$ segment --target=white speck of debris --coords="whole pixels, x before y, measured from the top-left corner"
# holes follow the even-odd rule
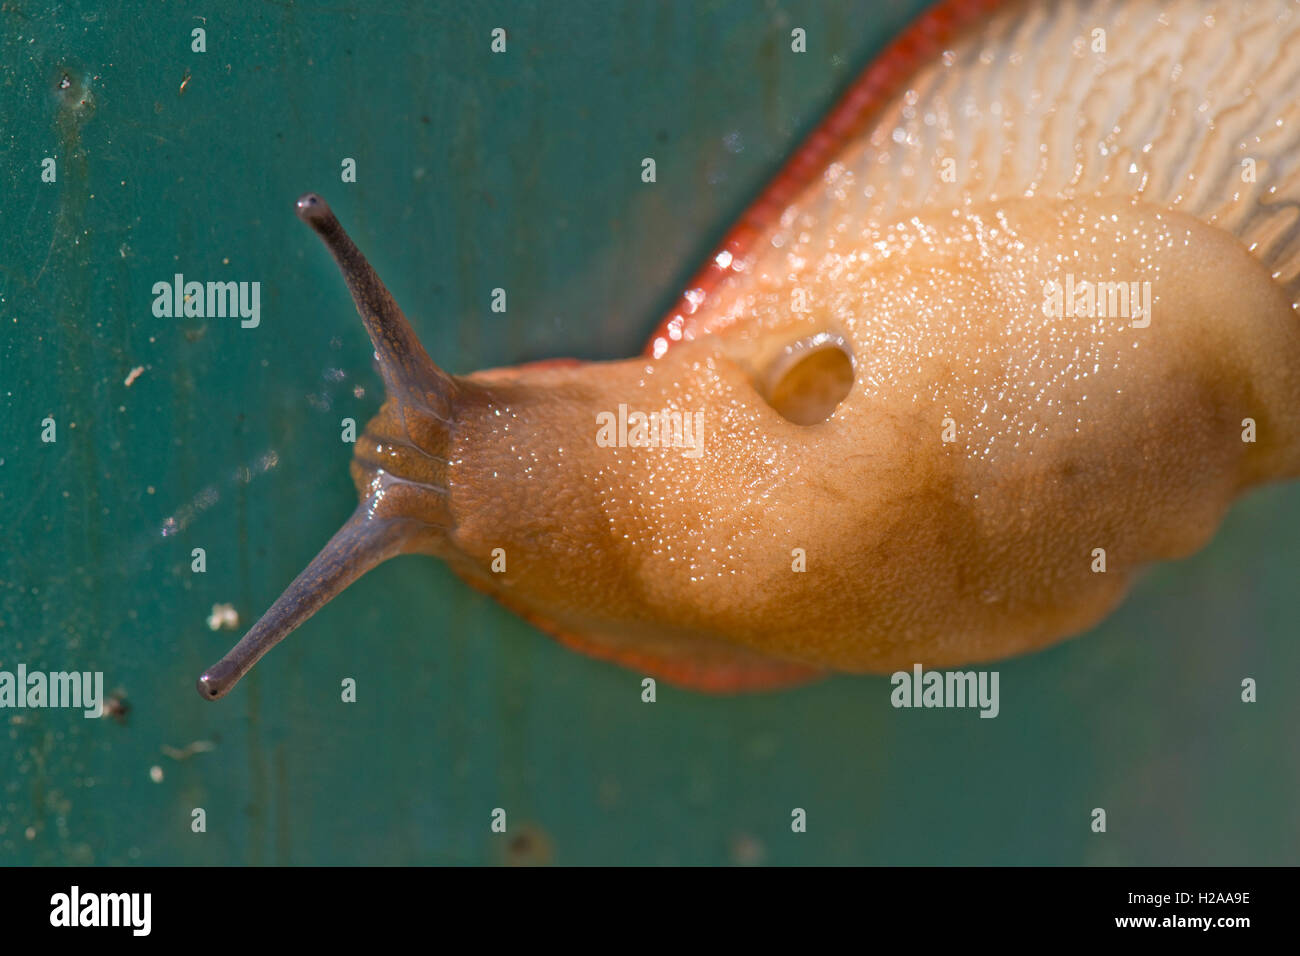
[[[144,366],[137,366],[130,371],[124,381],[124,385],[129,388],[134,382],[145,370]]]
[[[221,629],[234,630],[239,627],[239,614],[232,604],[214,604],[211,613],[207,619],[207,626],[214,631]]]
[[[155,783],[161,783],[165,777],[162,768],[158,764],[151,767],[149,772],[151,780]]]

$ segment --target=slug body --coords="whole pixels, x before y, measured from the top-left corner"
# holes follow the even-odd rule
[[[1242,7],[1201,3],[943,4],[923,16],[860,80],[733,231],[637,359],[605,363],[550,362],[451,378],[431,361],[379,280],[318,197],[304,196],[298,210],[336,256],[379,357],[389,398],[358,441],[352,471],[362,501],[350,520],[232,652],[198,680],[204,697],[222,697],[261,655],[361,573],[399,552],[427,552],[570,646],[694,688],[722,691],[783,686],[829,670],[877,672],[987,660],[1039,648],[1086,629],[1109,613],[1144,564],[1191,554],[1209,540],[1233,499],[1254,484],[1300,475],[1300,106],[1300,8],[1281,0]],[[650,441],[635,412],[662,427],[661,441]]]

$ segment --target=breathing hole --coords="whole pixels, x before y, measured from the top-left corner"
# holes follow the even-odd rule
[[[798,341],[786,347],[770,365],[759,388],[763,396],[776,411],[795,424],[811,425],[826,421],[851,390],[854,379],[853,359],[847,342],[841,336],[830,333],[821,333]]]

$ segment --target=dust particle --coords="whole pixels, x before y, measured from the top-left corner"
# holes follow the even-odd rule
[[[214,604],[207,620],[208,627],[214,631],[222,629],[235,630],[239,627],[239,614],[232,604]]]

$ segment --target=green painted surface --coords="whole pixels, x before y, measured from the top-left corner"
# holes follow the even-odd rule
[[[1211,548],[1190,561],[1154,570],[1115,616],[1088,637],[1001,667],[1001,716],[892,710],[887,679],[835,679],[793,692],[718,700],[661,687],[657,704],[642,704],[637,675],[566,652],[426,558],[404,557],[367,576],[276,650],[221,704],[200,701],[192,680],[239,636],[205,626],[212,604],[228,602],[251,624],[350,511],[354,501],[338,421],[375,412],[379,385],[361,327],[325,251],[292,214],[292,199],[309,188],[323,192],[404,305],[433,357],[455,372],[552,356],[615,358],[637,351],[680,284],[843,84],[921,4],[712,2],[696,4],[404,4],[394,13],[363,3],[160,4],[107,12],[95,4],[10,1],[0,9],[0,391],[5,405],[0,456],[0,668],[97,669],[131,704],[125,724],[62,710],[0,711],[0,863],[468,863],[503,860],[510,844],[488,832],[493,807],[533,838],[530,854],[563,862],[1296,863],[1296,542],[1300,488],[1272,488],[1240,504]],[[154,318],[152,285],[174,275],[262,282],[262,322]],[[488,54],[492,27],[509,29],[508,54]],[[1239,703],[1239,681],[1260,679],[1260,703]],[[163,751],[198,741],[213,747],[181,761]],[[1110,832],[1090,835],[1089,811],[1106,807]],[[808,54],[789,53],[791,27],[808,30]],[[657,157],[658,183],[640,183],[640,159]],[[495,286],[509,289],[508,314],[487,309]],[[358,183],[340,183],[341,158],[357,159]],[[58,159],[58,183],[39,181],[44,156]],[[189,51],[193,27],[207,26],[207,53]],[[357,679],[358,703],[339,702],[342,678]],[[191,548],[206,548],[207,574],[190,573]],[[807,809],[808,833],[791,833],[791,808]],[[57,443],[39,441],[44,417],[57,419]],[[205,808],[207,833],[190,832],[192,808]]]

